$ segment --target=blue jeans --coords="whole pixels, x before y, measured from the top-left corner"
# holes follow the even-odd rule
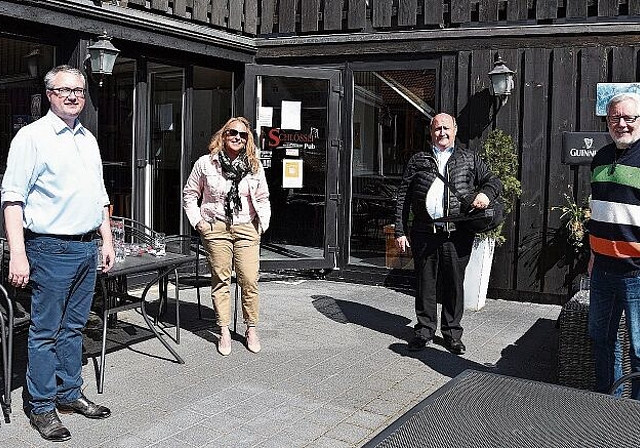
[[[623,311],[625,313],[630,345],[630,359],[632,371],[636,372],[640,371],[640,276],[622,276],[594,269],[591,275],[589,321],[589,332],[593,342],[593,347],[595,366],[596,391],[607,393],[611,386],[622,374],[621,350],[617,338],[620,318]],[[640,385],[638,381],[633,381],[632,398],[640,400]],[[621,393],[621,387],[616,393]]]
[[[38,414],[54,410],[56,402],[63,403],[75,400],[81,396],[80,388],[82,384],[82,330],[87,321],[94,293],[97,274],[97,246],[95,242],[81,242],[69,241],[47,236],[35,236],[26,239],[26,250],[31,269],[30,275],[32,288],[31,305],[31,320],[28,337],[28,349],[27,386],[30,397],[31,412]]]

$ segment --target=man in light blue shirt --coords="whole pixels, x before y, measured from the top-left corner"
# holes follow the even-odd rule
[[[93,237],[98,230],[103,240],[102,260],[103,272],[112,268],[115,258],[109,222],[109,202],[103,179],[101,158],[96,139],[77,119],[85,104],[86,82],[82,72],[65,64],[49,71],[45,77],[46,94],[50,102],[50,110],[44,117],[18,131],[11,144],[2,185],[2,204],[10,255],[8,280],[15,287],[31,286],[31,318],[28,340],[28,363],[26,383],[29,394],[30,422],[43,438],[52,441],[67,441],[72,435],[59,419],[56,408],[65,413],[79,413],[89,418],[106,418],[111,414],[109,409],[91,402],[81,392],[82,330],[87,321],[94,293],[97,274],[97,245]]]

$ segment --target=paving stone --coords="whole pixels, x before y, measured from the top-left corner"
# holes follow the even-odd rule
[[[454,356],[437,343],[420,352],[407,352],[405,343],[413,334],[414,315],[412,294],[385,288],[317,280],[297,282],[260,282],[261,308],[260,334],[264,349],[259,355],[250,354],[239,340],[234,340],[232,355],[223,358],[216,352],[212,321],[197,320],[194,290],[181,290],[182,342],[176,348],[187,364],[179,365],[157,340],[150,339],[108,354],[104,395],[97,395],[93,358],[83,368],[87,396],[112,408],[113,415],[104,421],[90,421],[79,416],[64,417],[74,436],[64,448],[241,447],[359,447],[463,370],[472,368],[552,382],[556,379],[557,331],[554,326],[561,307],[487,299],[487,306],[479,312],[465,312],[463,324],[468,351],[464,356]],[[14,412],[12,422],[0,426],[0,445],[10,447],[49,447],[29,425],[28,419],[20,412],[22,387],[13,390]],[[117,316],[131,324],[144,325],[141,315],[130,310]],[[24,368],[24,354],[16,353],[16,366]]]

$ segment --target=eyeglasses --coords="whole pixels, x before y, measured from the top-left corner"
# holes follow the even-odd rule
[[[640,119],[640,115],[630,116],[620,116],[614,115],[616,116],[608,116],[607,119],[608,123],[612,125],[616,125],[619,123],[620,119],[624,120],[625,123],[634,123],[639,117]]]
[[[239,135],[241,139],[246,140],[247,140],[248,136],[248,132],[240,131],[239,131],[235,129],[228,129],[225,131],[225,135],[229,137],[234,137]]]
[[[85,88],[76,88],[72,89],[67,87],[60,87],[58,88],[49,88],[48,90],[56,92],[59,97],[64,98],[68,97],[73,93],[76,98],[85,98]]]
[[[434,132],[441,131],[447,131],[451,129],[450,127],[445,126],[441,126],[433,129]]]

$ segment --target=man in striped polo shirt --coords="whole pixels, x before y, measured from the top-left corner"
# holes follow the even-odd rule
[[[631,367],[634,372],[640,371],[640,119],[640,95],[633,93],[624,93],[612,97],[607,106],[607,120],[609,132],[614,142],[598,151],[591,164],[592,178],[591,218],[589,226],[592,255],[590,264],[591,282],[589,330],[593,343],[596,377],[596,391],[607,392],[615,380],[622,375],[620,346],[617,342],[617,335],[621,313],[625,313],[631,347],[630,352]],[[632,393],[633,398],[640,399],[640,382],[636,381]]]

